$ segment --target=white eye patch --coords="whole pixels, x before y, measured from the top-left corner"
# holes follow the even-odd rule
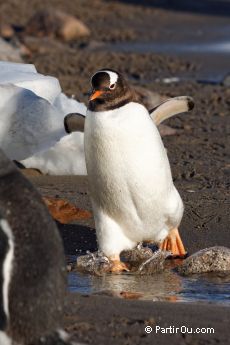
[[[106,73],[109,77],[109,87],[110,89],[114,89],[115,88],[119,75],[118,77],[118,73],[108,70],[101,70],[97,71],[92,77],[91,80],[91,84],[93,84],[93,80],[94,78],[97,74]]]
[[[112,85],[116,83],[118,79],[118,74],[114,72],[105,70],[104,72],[108,73],[110,78],[110,85]]]
[[[107,70],[101,70],[99,71],[95,74],[102,72],[107,73],[109,75],[110,81],[110,86],[114,84],[116,84],[116,83],[118,79],[118,74],[115,72]]]

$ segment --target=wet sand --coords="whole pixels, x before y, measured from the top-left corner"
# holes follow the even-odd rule
[[[229,344],[229,334],[228,330],[230,313],[229,308],[204,304],[190,304],[186,303],[130,301],[101,296],[91,296],[84,297],[77,294],[70,294],[67,299],[66,316],[65,324],[70,333],[74,334],[73,339],[90,344],[133,344],[165,344],[169,343],[173,345],[204,344]],[[194,332],[199,328],[213,327],[215,331],[214,334],[195,333],[191,334],[176,333],[172,334],[155,333],[155,326],[159,326],[164,328],[172,326],[177,327],[185,326]],[[151,326],[153,330],[151,334],[146,334],[145,329],[147,325]]]
[[[177,129],[177,135],[163,138],[167,149],[175,183],[185,204],[185,212],[180,229],[186,247],[190,253],[209,246],[218,245],[230,246],[229,217],[229,134],[230,88],[219,84],[203,84],[186,79],[188,75],[199,76],[209,54],[200,62],[188,54],[176,57],[169,53],[165,55],[156,54],[153,50],[148,52],[131,51],[127,53],[120,51],[109,51],[105,45],[117,42],[150,42],[161,43],[163,37],[165,42],[178,43],[182,38],[190,42],[198,41],[202,43],[211,37],[216,40],[225,39],[222,28],[226,26],[229,31],[229,18],[226,13],[220,15],[214,11],[168,10],[166,6],[153,7],[152,2],[146,1],[142,5],[134,5],[134,1],[105,1],[99,0],[80,1],[50,0],[48,7],[54,7],[77,16],[87,24],[92,31],[89,38],[70,43],[57,42],[53,40],[33,39],[32,55],[24,60],[35,64],[39,72],[56,76],[60,81],[64,92],[86,102],[90,75],[96,70],[107,66],[125,73],[133,85],[140,85],[166,96],[188,95],[194,97],[196,105],[192,113],[175,117],[166,123]],[[90,344],[148,344],[169,342],[173,344],[228,344],[230,312],[230,308],[206,303],[183,303],[132,301],[104,296],[91,296],[85,297],[69,292],[66,301],[65,325],[75,339]],[[87,188],[87,177],[61,177],[39,176],[30,179],[37,186],[42,195],[66,198],[79,207],[91,210]],[[76,251],[97,250],[93,219],[66,225],[58,225],[63,239],[66,255],[75,255]],[[19,26],[24,25],[35,11],[44,7],[43,1],[35,0],[11,0],[0,2],[1,20]],[[147,324],[164,326],[215,327],[215,334],[146,334],[144,328]],[[164,84],[161,79],[176,76],[186,80],[177,83]],[[221,64],[218,60],[214,59],[217,65]]]
[[[188,181],[184,178],[180,176],[180,180],[176,183],[185,205],[185,213],[180,228],[181,235],[189,254],[191,254],[201,249],[217,245],[230,246],[230,236],[228,227],[229,215],[228,191],[224,188],[214,188],[209,185],[205,188],[203,179],[196,181],[197,183],[191,182],[191,177]],[[81,176],[38,176],[29,178],[36,185],[43,196],[49,196],[65,198],[79,207],[87,210],[92,211],[87,184],[87,177]],[[64,241],[65,250],[67,255],[75,255],[80,248],[84,254],[87,250],[96,250],[97,246],[93,218],[92,218],[68,224],[58,224],[62,236]],[[176,137],[171,137],[172,142]],[[181,167],[179,164],[178,171]],[[209,175],[206,174],[208,180]],[[201,185],[200,189],[198,181]]]

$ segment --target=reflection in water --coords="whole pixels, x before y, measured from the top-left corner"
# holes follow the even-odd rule
[[[127,273],[118,275],[112,274],[107,274],[103,276],[94,276],[77,272],[72,272],[68,274],[69,290],[73,292],[78,292],[84,294],[89,294],[106,292],[110,292],[115,295],[120,295],[121,292],[139,293],[139,299],[155,301],[181,301],[185,302],[200,301],[209,301],[228,304],[230,305],[230,274],[218,274],[194,275],[190,277],[182,277],[173,272],[165,271],[167,272],[155,274],[151,276],[141,276]]]
[[[149,276],[143,276],[132,274],[127,273],[118,275],[114,274],[107,274],[103,276],[93,276],[88,274],[84,274],[77,272],[71,272],[69,275],[69,290],[82,293],[97,293],[103,291],[110,291],[118,294],[123,291],[138,293],[140,293],[144,296],[140,298],[147,300],[159,299],[180,292],[182,287],[182,278],[175,274],[170,272],[166,272]]]
[[[219,273],[208,273],[210,274],[196,275],[192,276],[189,278],[183,278],[184,282],[183,283],[183,288],[179,295],[186,301],[196,301],[194,300],[204,301],[223,302],[230,305],[230,273],[223,274],[225,273],[217,274]]]

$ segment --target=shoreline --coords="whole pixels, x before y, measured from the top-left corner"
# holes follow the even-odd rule
[[[111,345],[122,344],[152,344],[155,342],[160,345],[170,341],[171,345],[178,344],[184,345],[191,344],[213,344],[220,343],[224,345],[229,343],[229,338],[228,329],[230,314],[230,308],[222,306],[216,306],[206,303],[182,303],[162,302],[130,301],[121,299],[102,296],[81,296],[78,294],[73,293],[68,295],[65,316],[65,324],[66,328],[73,336],[73,340],[84,342],[90,344],[108,344],[108,341]],[[185,326],[194,331],[198,328],[214,328],[214,333],[196,333],[192,334],[186,333],[170,333],[166,334],[159,332],[155,334],[154,329],[157,326],[164,328]],[[148,335],[145,331],[145,327],[149,325],[152,327],[153,331]]]

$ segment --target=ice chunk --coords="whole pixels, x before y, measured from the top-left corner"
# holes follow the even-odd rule
[[[32,64],[17,63],[5,61],[0,61],[0,76],[2,72],[9,72],[7,73],[16,72],[28,72],[37,73],[37,71],[34,65]]]
[[[13,84],[27,89],[33,91],[37,95],[47,100],[52,103],[58,96],[61,92],[61,88],[59,82],[56,78],[49,76],[45,76],[41,74],[37,73],[36,69],[33,65],[27,64],[20,64],[4,62],[0,62],[0,84]]]
[[[55,78],[37,73],[35,65],[4,62],[0,62],[0,90],[1,94],[0,105],[0,144],[2,148],[11,159],[20,160],[27,167],[37,168],[45,173],[54,174],[86,174],[85,160],[84,156],[83,143],[84,133],[74,133],[67,136],[64,127],[64,117],[69,113],[77,112],[86,115],[86,105],[68,97],[61,92],[59,81]],[[61,142],[57,142],[62,138]]]
[[[64,116],[65,115],[69,113],[73,113],[76,112],[82,114],[82,115],[86,115],[86,111],[87,109],[84,103],[81,103],[72,98],[67,97],[64,93],[62,93],[55,99],[54,103],[54,107],[55,105],[59,110],[63,112]]]
[[[55,175],[87,175],[86,168],[84,150],[84,134],[80,132],[75,132],[65,136],[58,142],[47,150],[42,151],[35,154],[33,156],[21,161],[22,164],[27,168],[32,168],[39,169],[42,173],[46,174]],[[62,93],[55,99],[54,104],[56,108],[62,113],[62,122],[65,115],[69,113],[78,112],[85,116],[86,110],[86,106],[82,103],[68,97]]]
[[[37,96],[29,90],[12,85],[0,85],[0,92],[1,96],[0,101],[0,119],[1,123],[0,130],[0,145],[10,159],[20,160],[24,159],[43,149],[43,150],[52,146],[65,134],[62,118],[63,116],[58,109],[54,107],[46,100]]]
[[[79,132],[75,132],[64,137],[57,143],[54,146],[47,150],[36,154],[31,157],[21,161],[22,164],[27,168],[32,168],[39,169],[42,173],[46,174],[55,175],[87,175],[85,160],[84,149],[84,134]]]
[[[33,76],[30,74],[25,80],[21,81],[15,81],[14,84],[15,85],[25,88],[32,91],[38,96],[43,98],[47,100],[51,103],[53,103],[56,98],[60,93],[61,92],[61,88],[59,82],[56,78],[52,77],[44,76],[38,73]]]

